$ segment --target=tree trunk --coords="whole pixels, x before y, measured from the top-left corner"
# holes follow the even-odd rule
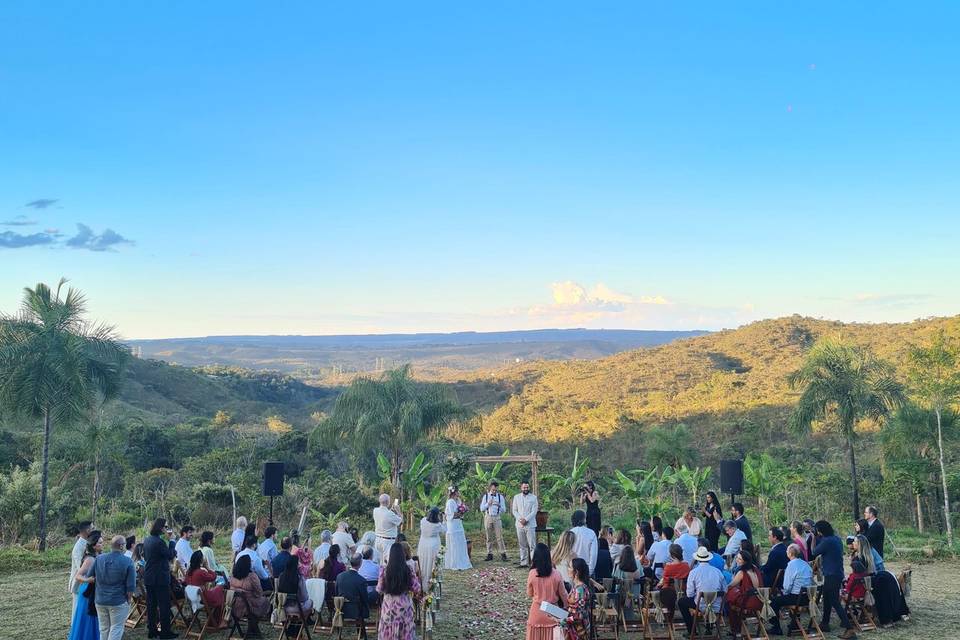
[[[935,409],[937,421],[938,435],[938,455],[942,482],[944,506],[944,514],[948,544],[953,546],[953,536],[951,520],[950,505],[944,457],[940,406]]]
[[[924,524],[923,519],[922,504],[921,495],[918,491],[915,495],[916,499],[917,523],[919,533],[922,534],[924,533]]]
[[[847,438],[850,466],[853,494],[853,515],[854,521],[861,517],[857,474],[854,444],[851,438]]]
[[[51,420],[49,407],[44,410],[44,431],[42,451],[42,466],[39,527],[39,536],[38,551],[46,551],[47,525],[46,517],[47,513],[47,491],[49,475],[49,446],[51,427]]]
[[[99,496],[100,492],[100,456],[99,444],[95,454],[94,469],[93,491],[92,500],[92,520],[95,524],[97,521]]]

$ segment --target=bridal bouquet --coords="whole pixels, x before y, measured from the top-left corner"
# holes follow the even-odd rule
[[[462,519],[468,510],[466,504],[460,503],[457,507],[455,514],[454,513],[454,518],[458,519]]]

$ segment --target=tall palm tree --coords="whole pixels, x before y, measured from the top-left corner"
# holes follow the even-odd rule
[[[888,363],[877,358],[868,349],[827,338],[814,345],[806,357],[800,369],[789,375],[788,380],[792,388],[802,390],[797,406],[791,418],[791,426],[799,432],[809,432],[814,422],[824,421],[827,426],[833,425],[845,439],[848,451],[853,493],[853,519],[861,517],[855,451],[856,423],[865,418],[881,419],[906,401],[903,387],[895,377],[893,369]]]
[[[117,394],[122,380],[123,369],[129,357],[129,349],[120,343],[111,327],[84,321],[85,299],[82,293],[71,287],[62,298],[61,292],[66,280],[61,279],[55,291],[43,283],[26,289],[19,314],[0,317],[0,409],[9,414],[43,420],[39,550],[46,549],[47,523],[46,518],[50,435],[54,424],[75,422],[89,413],[96,404]]]
[[[396,369],[386,371],[377,379],[362,377],[356,379],[337,398],[331,415],[317,426],[312,436],[316,444],[330,445],[338,441],[346,442],[359,457],[375,451],[386,451],[390,469],[390,481],[396,487],[400,486],[400,474],[405,454],[416,451],[419,444],[443,430],[450,423],[465,416],[465,411],[451,391],[442,385],[414,381],[409,364]]]

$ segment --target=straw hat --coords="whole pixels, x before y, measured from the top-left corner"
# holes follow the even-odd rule
[[[713,555],[706,547],[700,546],[694,556],[694,559],[699,562],[708,562],[712,559]]]

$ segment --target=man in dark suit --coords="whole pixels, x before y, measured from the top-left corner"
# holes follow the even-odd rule
[[[357,572],[362,563],[362,556],[354,553],[350,558],[350,569],[337,576],[336,583],[336,595],[346,598],[343,608],[344,617],[351,619],[368,619],[370,615],[368,601],[367,581]]]
[[[788,562],[786,550],[786,544],[784,544],[785,535],[783,530],[778,527],[772,527],[769,531],[768,539],[771,546],[766,562],[761,568],[763,576],[763,585],[769,587],[778,587],[782,585],[774,584],[778,573],[785,570]],[[783,575],[781,573],[780,578],[782,584]]]
[[[744,507],[742,503],[736,502],[731,506],[733,517],[738,529],[743,532],[746,537],[746,539],[752,542],[752,532],[749,522],[744,514]]]
[[[179,634],[171,633],[171,623],[170,562],[177,556],[170,544],[170,531],[166,541],[162,537],[167,521],[163,518],[158,518],[153,524],[148,537],[144,540],[143,547],[145,564],[143,574],[143,580],[147,597],[147,626],[148,638],[156,638],[163,640],[177,638]]]
[[[882,558],[884,554],[885,529],[883,524],[878,518],[878,509],[874,506],[867,506],[864,511],[864,517],[868,523],[868,527],[865,534],[872,548],[875,549]]]

